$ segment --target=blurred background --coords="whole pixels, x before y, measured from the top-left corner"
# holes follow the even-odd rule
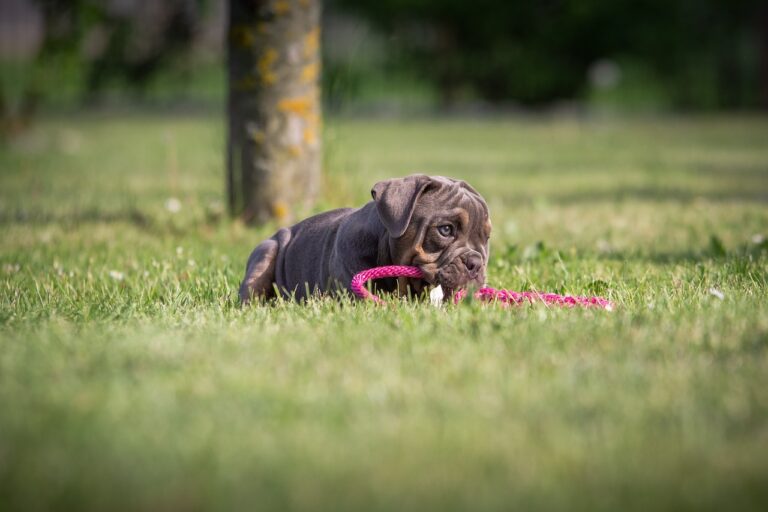
[[[548,109],[611,112],[664,112],[768,109],[768,3],[757,0],[645,0],[640,2],[591,0],[551,0],[531,2],[440,0],[326,0],[323,5],[323,100],[326,114],[396,115],[444,111],[478,113]],[[5,135],[21,129],[40,112],[142,105],[154,108],[221,109],[226,99],[224,31],[227,11],[226,0],[0,0],[0,111]]]
[[[466,179],[488,200],[493,224],[488,280],[493,287],[608,297],[619,305],[614,315],[570,310],[465,308],[442,312],[414,305],[380,311],[322,300],[308,307],[280,302],[269,308],[240,308],[236,292],[250,251],[289,218],[276,218],[255,227],[227,214],[229,142],[226,40],[250,51],[248,70],[270,52],[257,21],[227,39],[225,0],[0,0],[0,510],[239,510],[258,502],[262,509],[369,510],[768,510],[768,429],[768,1],[759,0],[324,0],[322,20],[322,138],[303,128],[319,125],[315,29],[302,42],[312,87],[304,96],[270,81],[284,109],[285,155],[322,140],[322,170],[312,211],[365,204],[374,182],[418,171]],[[315,5],[312,0],[232,0],[234,5],[282,10]],[[268,139],[270,122],[243,124],[253,147]],[[280,204],[295,220],[305,214]]]

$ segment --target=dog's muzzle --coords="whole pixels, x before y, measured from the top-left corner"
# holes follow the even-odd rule
[[[485,281],[485,265],[484,260],[481,254],[475,251],[468,251],[458,257],[454,258],[445,264],[434,267],[430,269],[425,265],[422,269],[425,275],[426,280],[431,284],[439,284],[445,291],[454,291],[469,285],[482,285]]]

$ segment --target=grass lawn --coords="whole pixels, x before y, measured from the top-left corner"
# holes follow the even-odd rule
[[[168,117],[136,114],[119,118],[92,115],[43,120],[27,135],[0,149],[0,510],[227,510],[236,509],[393,510],[577,509],[590,510],[765,510],[768,506],[768,241],[768,119],[723,117],[585,120],[550,118],[503,120],[327,121],[323,208],[364,203],[375,180],[420,171],[466,178],[488,198],[494,225],[489,283],[497,287],[606,295],[619,305],[614,312],[523,307],[509,310],[470,304],[440,310],[409,301],[383,310],[368,304],[319,300],[303,306],[287,303],[241,309],[234,298],[249,251],[276,227],[248,228],[223,218],[223,121],[215,116]]]

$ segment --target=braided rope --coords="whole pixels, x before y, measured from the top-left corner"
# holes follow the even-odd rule
[[[551,293],[541,293],[533,291],[523,292],[517,292],[509,290],[484,287],[474,292],[474,298],[480,300],[488,302],[493,301],[506,305],[517,305],[525,302],[534,303],[540,301],[548,305],[552,305],[568,307],[580,306],[585,307],[594,307],[611,311],[614,307],[613,303],[604,298],[563,295]],[[352,279],[350,287],[354,294],[359,298],[372,300],[377,303],[384,303],[380,298],[365,288],[365,283],[371,280],[393,277],[423,278],[420,268],[412,266],[393,265],[373,268],[356,274]],[[466,290],[459,290],[452,298],[455,304],[466,296]]]

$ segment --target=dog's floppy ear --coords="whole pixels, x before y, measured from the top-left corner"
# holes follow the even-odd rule
[[[418,199],[432,180],[428,175],[419,174],[382,181],[375,184],[371,191],[371,195],[375,202],[380,219],[392,237],[397,238],[403,235],[409,224]]]

